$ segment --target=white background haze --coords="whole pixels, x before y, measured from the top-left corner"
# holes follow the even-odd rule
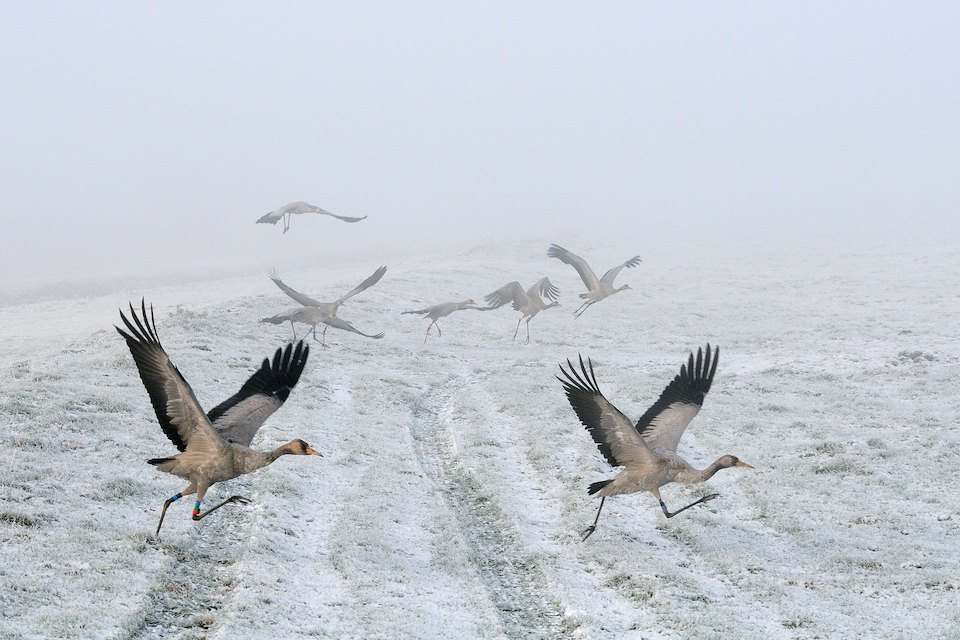
[[[954,3],[726,3],[720,4],[586,3],[134,3],[10,2],[0,12],[0,66],[5,89],[0,97],[0,208],[6,247],[0,255],[0,289],[10,290],[53,279],[218,270],[258,272],[279,260],[349,255],[379,257],[516,237],[635,237],[639,252],[657,241],[692,248],[706,237],[740,252],[739,240],[807,242],[826,237],[857,243],[865,234],[951,244],[957,238],[960,88],[957,72],[960,9]],[[291,200],[306,200],[342,215],[369,215],[361,230],[326,219],[296,219],[290,234],[253,222],[261,215]]]

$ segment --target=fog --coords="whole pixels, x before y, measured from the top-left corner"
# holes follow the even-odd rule
[[[641,254],[709,242],[738,251],[763,242],[809,242],[823,238],[856,244],[874,236],[899,242],[955,243],[960,196],[957,69],[960,10],[952,3],[806,3],[796,6],[760,3],[403,3],[18,3],[6,3],[0,16],[0,52],[5,90],[0,95],[0,205],[3,217],[0,290],[56,280],[212,270],[255,271],[283,261],[355,257],[381,261],[402,255],[520,239],[618,238]],[[326,217],[297,216],[285,236],[281,227],[253,224],[263,214],[293,200],[305,200],[342,215],[370,217],[352,226]]]

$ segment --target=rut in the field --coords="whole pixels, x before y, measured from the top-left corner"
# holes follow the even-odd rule
[[[563,615],[563,608],[559,600],[551,594],[547,578],[536,557],[525,549],[520,537],[499,506],[473,472],[464,465],[456,451],[449,418],[454,393],[472,382],[471,376],[454,376],[428,389],[415,407],[411,429],[417,455],[425,472],[432,480],[459,524],[462,537],[470,549],[471,558],[480,575],[500,618],[504,635],[510,638],[550,638],[573,637]]]

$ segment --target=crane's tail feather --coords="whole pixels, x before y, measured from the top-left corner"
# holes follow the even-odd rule
[[[601,491],[604,487],[612,482],[612,480],[601,481],[595,482],[589,485],[588,490],[588,495],[593,495]]]

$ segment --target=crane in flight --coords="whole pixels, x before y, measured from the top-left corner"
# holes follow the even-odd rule
[[[643,261],[639,256],[635,256],[623,263],[609,269],[602,278],[598,278],[587,262],[581,257],[558,245],[552,244],[548,250],[547,255],[573,267],[580,276],[587,288],[587,292],[579,294],[579,298],[586,300],[574,313],[575,318],[581,316],[588,307],[620,291],[631,288],[628,283],[616,288],[613,287],[614,280],[624,267],[633,268]]]
[[[484,297],[489,306],[482,308],[482,310],[491,310],[496,309],[508,303],[512,303],[513,309],[521,313],[521,317],[518,321],[513,338],[515,340],[522,320],[526,320],[527,344],[530,340],[529,323],[539,312],[559,305],[558,299],[559,291],[550,281],[547,277],[543,277],[526,291],[518,281],[511,282]],[[548,305],[541,296],[544,296],[551,301]]]
[[[337,316],[338,308],[349,299],[379,282],[387,270],[387,266],[381,266],[366,279],[347,293],[332,302],[323,302],[299,292],[283,282],[275,270],[268,273],[271,279],[284,293],[303,306],[290,309],[268,318],[263,318],[261,322],[276,324],[290,323],[296,341],[295,322],[311,325],[314,339],[316,340],[316,326],[322,323],[324,327],[320,341],[325,348],[325,335],[328,327],[353,332],[368,338],[377,339],[384,337],[384,333],[368,334],[356,329],[353,324]]]
[[[287,204],[266,214],[258,219],[255,223],[264,223],[275,224],[282,218],[284,222],[284,235],[289,229],[291,216],[300,214],[313,213],[330,216],[349,223],[356,223],[366,218],[368,216],[356,217],[351,217],[334,214],[321,208],[302,201]]]
[[[673,512],[669,511],[660,494],[660,487],[673,482],[691,484],[705,482],[721,469],[735,467],[754,468],[733,455],[723,455],[705,469],[696,469],[677,454],[677,446],[688,425],[699,412],[712,383],[718,362],[719,348],[712,353],[708,343],[705,357],[702,349],[698,348],[696,360],[691,352],[687,364],[681,366],[680,372],[667,386],[659,398],[639,419],[635,425],[606,398],[599,389],[591,361],[580,358],[580,371],[568,360],[566,369],[561,365],[562,378],[558,376],[572,408],[592,437],[601,453],[610,465],[623,468],[614,478],[592,483],[587,490],[589,495],[599,494],[602,499],[593,524],[582,533],[582,540],[586,540],[595,530],[606,497],[643,491],[653,494],[665,516],[670,518],[691,507],[716,498],[718,494],[709,494]]]
[[[285,352],[290,358],[281,355],[276,373],[271,365],[269,374],[256,373],[235,396],[218,406],[212,413],[222,420],[219,432],[198,402],[191,387],[173,364],[159,341],[152,306],[149,315],[143,300],[140,317],[130,304],[131,321],[120,311],[125,330],[115,327],[126,342],[151,401],[161,428],[180,453],[175,456],[151,459],[147,462],[161,470],[189,481],[188,486],[164,502],[156,532],[158,536],[168,507],[181,498],[196,493],[196,500],[192,514],[193,520],[201,520],[228,503],[247,504],[249,499],[236,494],[201,513],[201,504],[209,487],[218,482],[229,480],[267,466],[283,455],[322,455],[300,439],[294,439],[270,451],[255,451],[244,444],[228,441],[232,434],[242,439],[255,422],[253,431],[282,404],[289,393],[289,384],[295,384],[306,361],[308,350],[299,344],[295,361],[289,347]]]

